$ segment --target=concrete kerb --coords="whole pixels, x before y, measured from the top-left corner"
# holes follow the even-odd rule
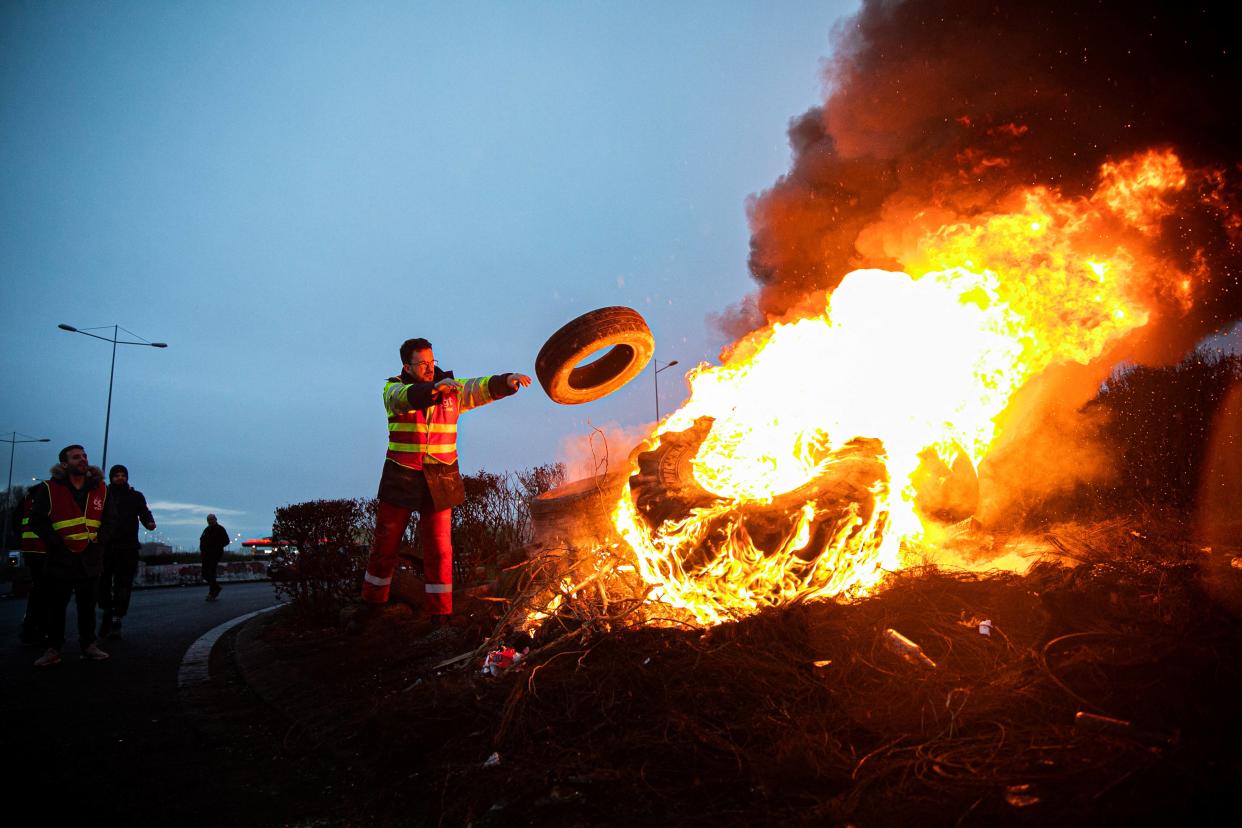
[[[279,604],[236,617],[216,626],[201,636],[189,647],[183,657],[178,673],[178,688],[183,691],[209,681],[209,663],[211,651],[218,640],[231,629],[256,617],[280,608]]]
[[[178,688],[183,705],[191,709],[210,708],[214,697],[208,667],[212,650],[221,637],[239,625],[233,647],[234,663],[241,680],[267,708],[291,725],[290,733],[297,731],[314,738],[331,727],[336,718],[330,701],[324,699],[322,691],[299,670],[277,657],[275,650],[262,640],[262,634],[276,619],[274,611],[287,605],[279,604],[233,618],[217,626],[198,639],[186,652],[179,669]]]

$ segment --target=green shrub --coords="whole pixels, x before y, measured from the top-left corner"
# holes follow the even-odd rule
[[[289,505],[276,510],[272,536],[274,540],[288,540],[294,549],[283,556],[288,568],[286,576],[274,582],[277,594],[289,600],[295,613],[304,621],[314,623],[334,623],[343,605],[358,595],[367,557],[372,526],[366,500],[319,500]]]

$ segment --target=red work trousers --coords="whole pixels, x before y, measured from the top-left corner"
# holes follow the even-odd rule
[[[438,510],[420,510],[418,533],[423,558],[427,612],[432,615],[447,615],[452,613],[452,576],[451,509]],[[375,530],[362,589],[362,598],[366,603],[381,604],[387,602],[401,539],[409,522],[412,510],[379,501],[378,505]]]

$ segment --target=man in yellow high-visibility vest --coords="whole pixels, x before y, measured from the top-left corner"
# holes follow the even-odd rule
[[[102,568],[102,549],[112,530],[113,514],[106,508],[107,490],[102,470],[89,464],[85,449],[76,443],[61,450],[58,465],[52,467],[50,478],[34,488],[29,525],[46,549],[44,576],[47,622],[45,627],[48,649],[34,664],[40,668],[60,664],[64,638],[65,612],[71,594],[76,599],[79,639],[83,659],[104,661],[110,656],[96,645],[95,614],[97,584]]]
[[[460,380],[437,366],[431,343],[423,338],[406,340],[399,349],[403,369],[399,375],[388,379],[383,388],[383,401],[388,421],[388,449],[379,487],[375,533],[362,589],[363,605],[350,621],[350,632],[360,632],[371,615],[387,601],[400,542],[414,510],[420,513],[419,535],[423,558],[427,610],[434,626],[443,625],[452,611],[451,509],[464,501],[464,490],[457,462],[457,415],[510,395],[531,383],[529,375],[509,373]]]

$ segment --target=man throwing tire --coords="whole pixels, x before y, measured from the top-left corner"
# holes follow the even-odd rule
[[[443,626],[452,612],[452,568],[451,523],[452,508],[464,502],[464,489],[457,461],[457,422],[459,414],[511,395],[532,381],[526,374],[508,373],[461,380],[437,367],[430,341],[417,337],[406,341],[398,349],[403,367],[399,376],[387,379],[382,392],[388,423],[388,448],[379,487],[375,532],[362,589],[363,605],[350,621],[349,632],[359,633],[376,610],[388,600],[399,544],[414,510],[421,514],[418,531],[424,564],[426,604],[433,626]]]

